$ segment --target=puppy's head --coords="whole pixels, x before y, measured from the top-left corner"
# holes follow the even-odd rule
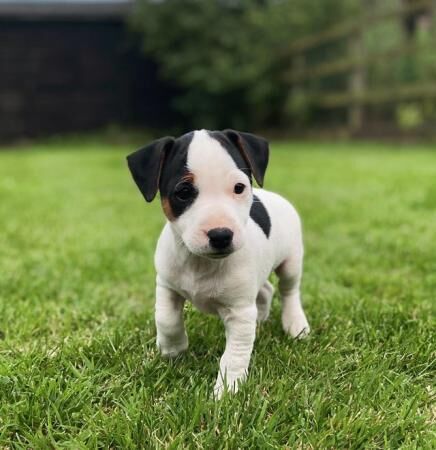
[[[268,142],[262,138],[251,134],[231,130],[219,131],[200,130],[186,134],[176,139],[172,137],[162,138],[135,152],[127,157],[129,167],[135,182],[147,202],[151,202],[159,189],[164,213],[171,223],[173,229],[179,236],[190,252],[211,258],[222,258],[241,248],[244,244],[244,229],[248,220],[253,199],[252,190],[252,176],[262,187],[269,156]]]

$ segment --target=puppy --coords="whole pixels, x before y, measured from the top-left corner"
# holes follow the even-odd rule
[[[155,321],[157,330],[157,344],[163,356],[174,357],[188,348],[188,338],[184,327],[183,314],[184,302],[188,298],[199,311],[219,315],[225,324],[226,344],[214,390],[215,397],[220,398],[225,390],[236,392],[239,385],[246,377],[255,338],[256,322],[267,320],[273,295],[273,287],[267,279],[273,270],[278,275],[282,306],[282,324],[285,332],[295,338],[305,337],[310,330],[300,299],[300,284],[303,260],[302,232],[299,216],[291,204],[277,194],[252,187],[252,177],[262,188],[269,157],[268,141],[255,135],[231,130],[219,131],[200,130],[188,133],[178,138],[164,137],[128,156],[128,165],[135,182],[147,202],[151,202],[159,190],[163,210],[167,220],[158,241],[155,256],[155,267],[157,272]]]

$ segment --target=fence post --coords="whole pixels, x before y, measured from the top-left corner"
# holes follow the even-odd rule
[[[300,100],[305,98],[305,82],[304,77],[299,79],[298,79],[291,84],[290,91],[290,97],[287,99],[291,98],[291,104],[288,103],[288,109],[291,105],[291,113],[293,116],[296,112],[299,116],[301,112],[301,107]],[[294,56],[292,62],[292,69],[295,74],[304,74],[306,67],[306,57],[304,52],[297,52]],[[297,105],[296,107],[295,99],[296,99]],[[307,106],[306,104],[303,106]]]
[[[365,52],[363,35],[363,31],[361,27],[349,37],[349,50],[350,58],[355,59],[357,62],[350,72],[349,81],[349,87],[348,85],[351,101],[348,110],[348,125],[349,129],[352,133],[360,130],[363,126],[364,116],[362,97],[366,87],[366,70],[364,62]]]

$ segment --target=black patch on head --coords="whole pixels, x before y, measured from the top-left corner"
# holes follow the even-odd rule
[[[246,174],[252,184],[252,174],[250,169],[247,163],[242,155],[240,151],[229,139],[223,132],[219,131],[208,131],[209,136],[210,136],[219,142],[229,154],[235,163],[239,170]]]
[[[255,195],[253,195],[253,202],[250,211],[250,216],[253,220],[262,230],[268,239],[270,234],[271,226],[271,221],[267,210],[264,205],[259,198]]]
[[[182,136],[175,140],[174,144],[171,149],[167,152],[163,166],[159,184],[159,188],[162,199],[167,199],[169,203],[173,217],[176,218],[183,214],[184,211],[192,205],[198,195],[198,192],[187,179],[189,179],[189,172],[187,168],[187,163],[188,149],[195,133],[191,132]],[[188,198],[182,199],[176,194],[178,189],[191,185],[192,191]]]
[[[227,129],[222,131],[222,133],[238,150],[242,156],[259,186],[262,187],[264,182],[264,176],[268,165],[269,155],[269,146],[267,141],[263,138],[254,134]]]
[[[162,204],[167,217],[172,220],[180,216],[194,202],[198,195],[193,176],[187,168],[188,149],[195,133],[191,132],[184,135],[177,139],[170,137],[159,139],[131,154],[127,158],[129,168],[138,187],[147,202],[152,201],[159,189],[161,196]],[[252,175],[261,186],[263,182],[263,178],[268,162],[268,142],[257,136],[232,130],[223,131],[208,131],[209,135],[220,143],[232,158],[237,168],[247,175],[252,184]],[[252,209],[251,216],[268,236],[271,225],[267,211],[262,204],[257,205],[257,197]]]

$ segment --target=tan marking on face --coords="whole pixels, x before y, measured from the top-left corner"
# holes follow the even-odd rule
[[[194,174],[191,172],[187,172],[181,179],[180,183],[188,183],[193,184],[194,182]]]
[[[169,221],[174,221],[175,219],[174,214],[173,212],[168,198],[165,197],[161,199],[161,201],[162,207],[165,215]]]

